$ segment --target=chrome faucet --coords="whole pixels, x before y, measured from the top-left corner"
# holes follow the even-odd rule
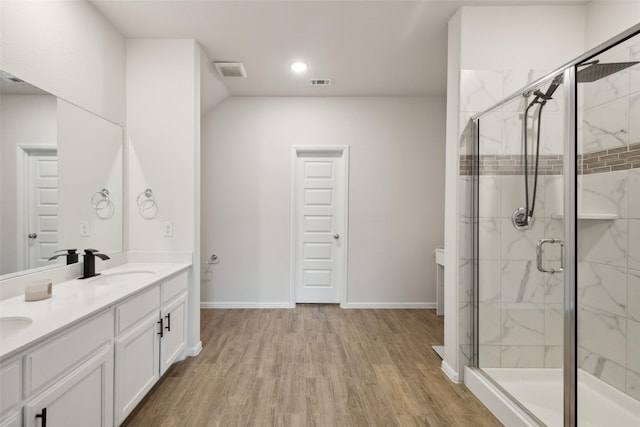
[[[83,276],[78,279],[85,279],[99,275],[101,273],[95,274],[95,257],[98,257],[103,260],[107,260],[111,258],[104,254],[98,253],[98,250],[94,249],[85,249],[83,269]]]

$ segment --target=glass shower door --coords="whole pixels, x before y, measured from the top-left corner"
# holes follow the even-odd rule
[[[577,261],[578,265],[576,310],[577,322],[577,426],[640,426],[640,63],[640,37],[637,35],[575,66],[577,86],[578,176]]]
[[[563,333],[564,297],[562,263],[562,245],[564,237],[564,182],[563,169],[565,134],[565,108],[563,79],[561,75],[548,78],[544,83],[498,108],[482,115],[478,120],[478,144],[475,158],[476,194],[475,234],[477,255],[475,276],[476,365],[496,384],[532,416],[544,424],[558,426],[563,424]]]

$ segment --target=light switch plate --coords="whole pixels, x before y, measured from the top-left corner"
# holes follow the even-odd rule
[[[173,223],[169,221],[165,221],[163,224],[163,236],[168,237],[172,237],[173,235]]]
[[[80,226],[80,236],[83,237],[89,237],[90,233],[89,229],[89,225],[88,221],[81,221]]]

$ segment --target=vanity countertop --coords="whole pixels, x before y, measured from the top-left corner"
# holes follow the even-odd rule
[[[89,279],[81,280],[77,279],[54,284],[51,298],[39,301],[25,302],[23,294],[0,302],[0,318],[28,318],[33,321],[30,325],[16,333],[3,333],[0,337],[0,358],[4,358],[17,352],[36,341],[51,335],[111,306],[146,288],[150,287],[167,278],[188,269],[191,263],[129,263],[101,271],[100,275]]]

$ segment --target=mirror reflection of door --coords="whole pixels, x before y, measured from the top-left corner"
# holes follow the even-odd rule
[[[34,268],[50,264],[48,258],[52,256],[57,249],[58,233],[58,217],[57,154],[55,150],[29,152],[26,195],[27,205],[25,239],[27,239],[27,268]]]

